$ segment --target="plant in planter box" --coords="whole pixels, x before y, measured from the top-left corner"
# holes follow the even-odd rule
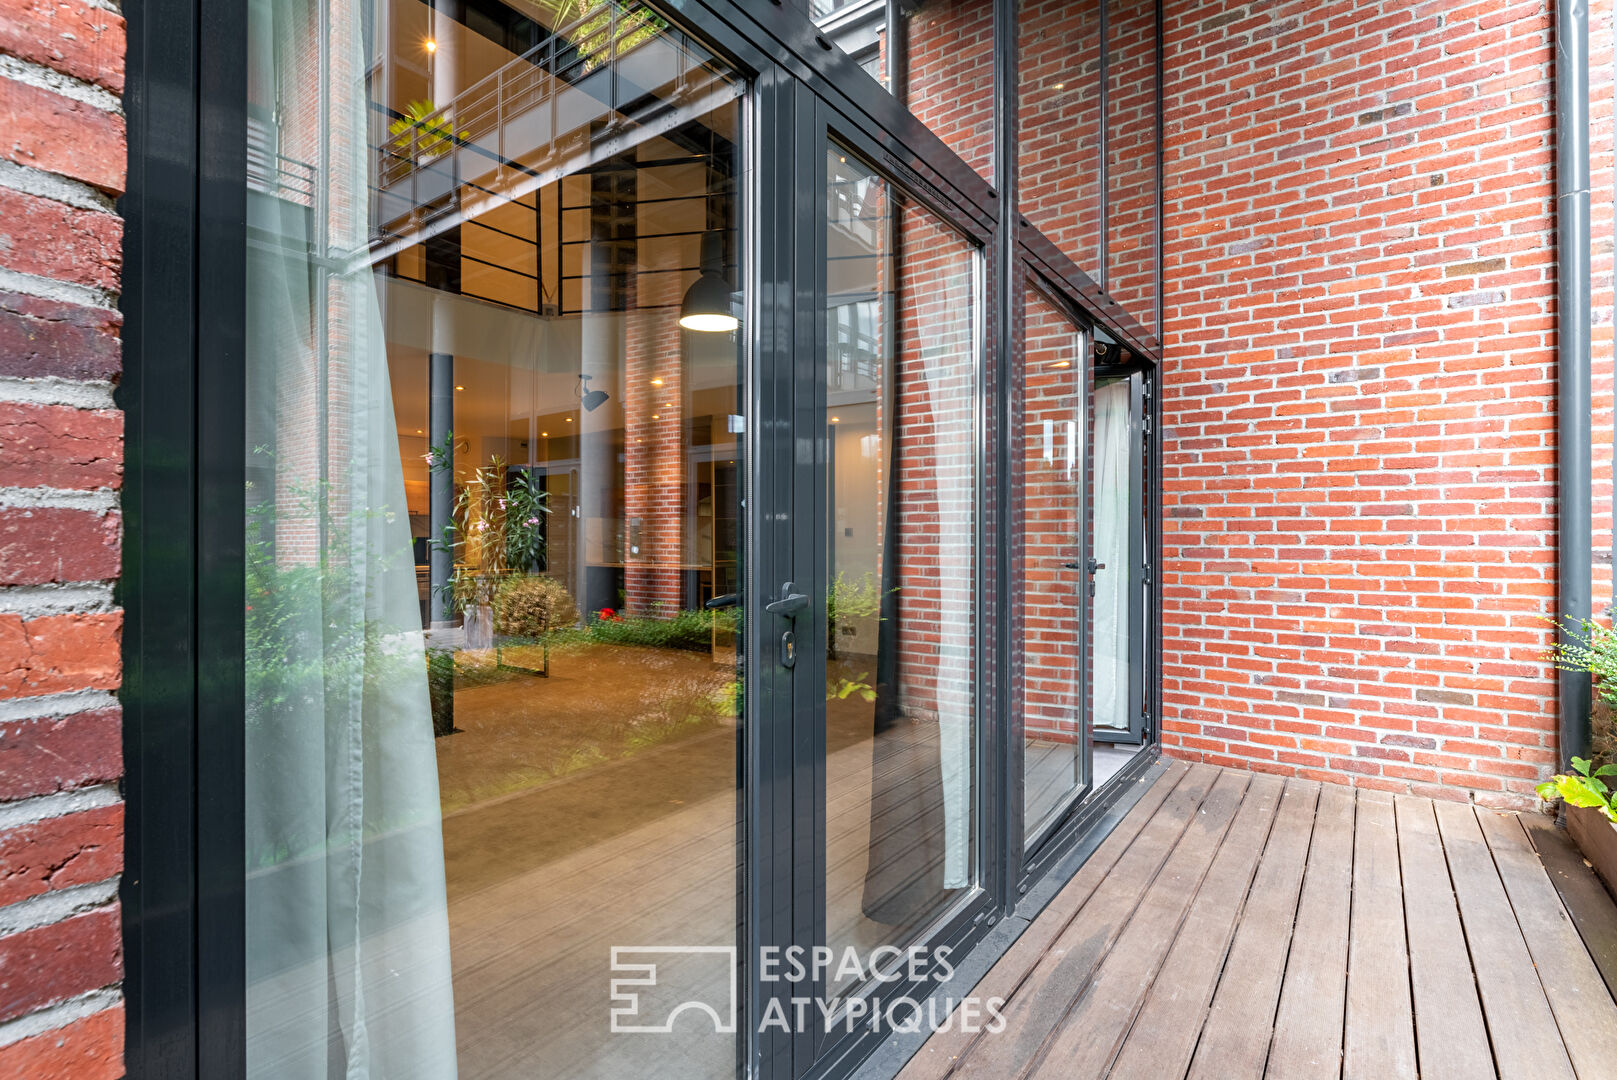
[[[1596,700],[1591,722],[1590,757],[1573,757],[1571,771],[1555,775],[1536,789],[1543,799],[1561,798],[1566,804],[1565,820],[1568,832],[1609,889],[1617,896],[1617,810],[1614,806],[1612,792],[1603,777],[1617,776],[1617,738],[1611,718],[1617,707],[1617,630],[1586,619],[1579,623],[1562,623],[1570,640],[1556,643],[1547,656],[1559,669],[1592,675]]]
[[[1606,765],[1595,768],[1589,759],[1572,757],[1573,773],[1558,774],[1537,787],[1538,794],[1547,801],[1559,797],[1572,806],[1598,809],[1609,821],[1617,823],[1617,810],[1613,804],[1613,794],[1601,777],[1617,775],[1617,765]]]

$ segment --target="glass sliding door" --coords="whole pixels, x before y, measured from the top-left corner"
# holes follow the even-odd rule
[[[977,881],[978,812],[976,563],[979,253],[973,244],[839,143],[821,148],[825,189],[823,256],[823,402],[818,408],[823,452],[822,575],[826,609],[823,655],[823,941],[838,958],[851,954],[888,963],[973,891]],[[829,998],[858,990],[861,972],[830,972],[824,990]]]
[[[745,399],[742,79],[664,16],[637,4],[252,0],[249,113],[246,710],[247,1075],[268,1078],[726,1077],[735,1074],[743,672],[736,643],[744,576]],[[659,958],[656,985],[623,995],[612,982],[647,961],[642,945],[688,950]],[[691,998],[712,1004],[715,1017],[684,1016],[659,1039],[643,1035]]]
[[[1038,841],[1090,784],[1084,701],[1087,621],[1093,609],[1086,592],[1086,538],[1083,532],[1085,481],[1088,466],[1085,401],[1090,372],[1083,333],[1057,306],[1036,291],[1026,290],[1021,363],[1012,375],[1020,417],[1013,511],[1021,521],[1020,540],[1013,545],[1013,625],[1019,626],[1020,666],[1013,678],[1015,712],[1022,720],[1024,839],[1030,846]]]

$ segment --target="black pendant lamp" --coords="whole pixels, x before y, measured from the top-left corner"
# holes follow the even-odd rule
[[[736,330],[740,322],[734,312],[733,289],[722,273],[722,235],[716,231],[708,231],[703,233],[701,245],[700,276],[687,290],[682,303],[679,324],[689,330],[701,332],[726,332]]]

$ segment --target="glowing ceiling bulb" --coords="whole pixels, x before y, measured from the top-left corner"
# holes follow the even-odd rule
[[[436,40],[429,38],[425,40],[424,45],[426,52],[430,54],[435,53],[437,46]]]

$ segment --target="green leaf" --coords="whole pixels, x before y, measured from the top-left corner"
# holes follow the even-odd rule
[[[1590,771],[1591,763],[1589,759],[1573,756],[1571,760],[1572,767],[1578,772],[1586,776],[1590,775]]]
[[[1563,775],[1554,776],[1548,786],[1553,787],[1554,793],[1572,806],[1606,808],[1609,804],[1600,794],[1590,789],[1584,777]]]
[[[1593,774],[1595,776],[1600,776],[1617,775],[1617,764],[1609,764],[1596,769]]]

